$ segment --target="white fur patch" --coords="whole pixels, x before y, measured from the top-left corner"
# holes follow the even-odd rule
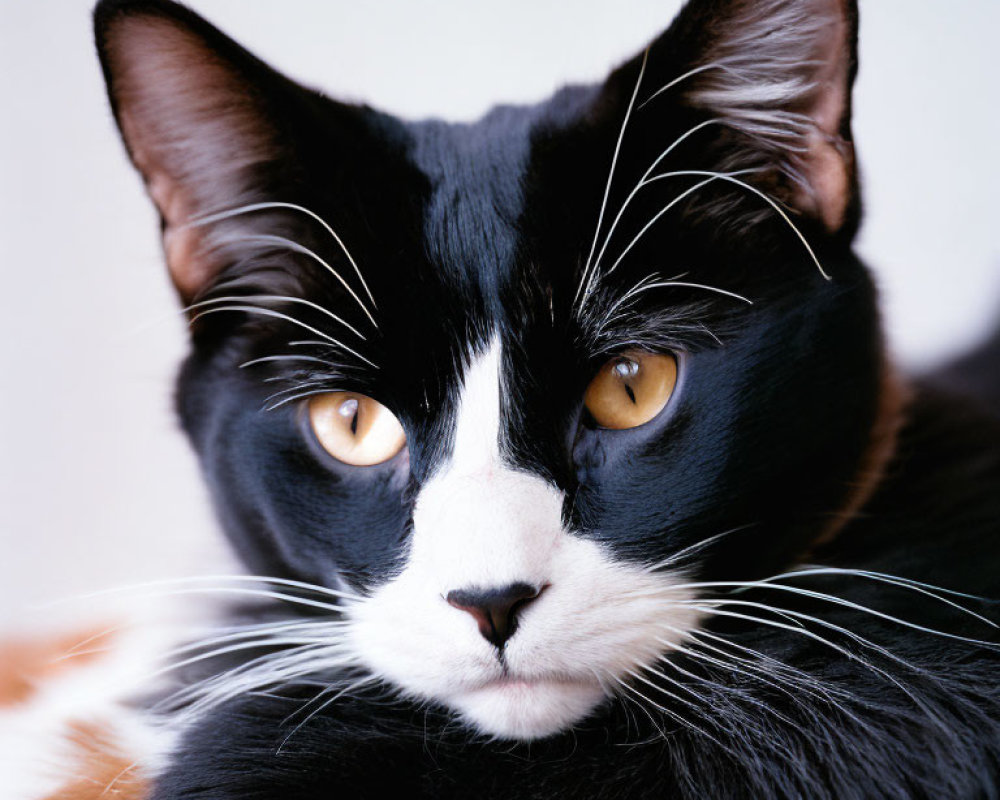
[[[108,797],[137,796],[133,787],[148,780],[162,765],[178,731],[155,726],[140,709],[127,706],[125,700],[153,687],[148,679],[159,668],[162,655],[178,636],[163,625],[162,614],[147,614],[134,610],[128,622],[116,628],[108,647],[102,639],[89,647],[108,649],[77,667],[71,653],[88,651],[86,643],[64,655],[67,665],[52,677],[39,675],[30,697],[0,710],[0,795],[6,800],[32,800],[68,796],[68,787],[99,780],[93,775],[101,775],[108,785],[96,786],[93,797],[104,791]],[[98,768],[101,760],[112,757],[126,766],[108,776]]]
[[[367,667],[418,699],[438,701],[458,712],[481,732],[505,738],[534,739],[562,731],[591,713],[629,672],[653,664],[666,648],[662,641],[677,642],[696,624],[696,614],[676,602],[691,599],[670,576],[618,561],[600,545],[571,533],[562,526],[563,493],[538,476],[516,470],[505,463],[500,448],[501,350],[496,342],[466,370],[450,459],[427,483],[417,497],[411,551],[401,574],[349,609],[351,644]],[[480,635],[475,619],[446,603],[448,592],[471,587],[498,588],[518,581],[548,588],[520,612],[518,629],[505,645],[502,655]]]

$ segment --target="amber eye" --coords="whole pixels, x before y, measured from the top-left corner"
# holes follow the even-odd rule
[[[625,429],[637,427],[651,420],[664,408],[674,389],[677,378],[677,361],[672,355],[651,353],[640,351],[629,351],[610,360],[603,365],[586,390],[584,398],[585,406],[600,427],[612,429]]]
[[[326,451],[335,458],[347,464],[357,466],[368,466],[382,463],[397,454],[402,448],[406,441],[404,432],[398,420],[386,407],[369,397],[351,392],[331,392],[313,396],[308,403],[309,420],[315,436]]]

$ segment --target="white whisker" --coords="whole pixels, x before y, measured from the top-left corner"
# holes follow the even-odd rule
[[[377,330],[378,326],[372,314],[361,299],[342,276],[324,259],[308,248],[290,239],[281,236],[266,234],[257,234],[237,237],[234,241],[240,243],[245,243],[267,245],[273,248],[286,249],[299,254],[307,256],[325,268],[340,284],[362,311]]]
[[[676,649],[691,657],[709,662],[767,685],[784,694],[796,702],[800,702],[799,694],[805,694],[827,702],[852,718],[857,718],[836,700],[832,695],[845,695],[842,691],[819,680],[814,676],[764,655],[755,650],[743,646],[706,631],[693,631],[686,634],[700,647],[722,656],[722,661],[697,650],[683,648],[675,643],[660,639],[661,643],[671,649]],[[702,637],[709,638],[727,646],[755,656],[756,661],[751,661],[702,640]],[[664,626],[676,633],[685,634],[672,626]],[[665,663],[671,663],[668,659],[664,658]]]
[[[631,202],[641,189],[651,184],[649,178],[663,160],[675,149],[688,138],[706,127],[717,124],[724,124],[724,119],[714,118],[702,122],[685,131],[657,156],[622,203],[604,238],[601,248],[594,262],[596,275],[610,241],[621,219]],[[671,176],[675,173],[665,173],[663,177]]]
[[[607,180],[592,244],[574,298],[574,306],[580,298],[580,294],[588,282],[591,263],[600,233],[606,207],[618,160],[619,154],[624,136],[635,102],[636,98],[641,86],[649,55],[648,47],[644,52],[636,83],[626,111],[616,144]]]
[[[1000,629],[1000,625],[986,617],[975,612],[965,606],[941,596],[941,593],[982,602],[992,602],[985,598],[976,596],[893,575],[865,570],[835,568],[829,567],[810,567],[788,572],[766,578],[763,582],[770,582],[784,578],[791,578],[815,575],[843,575],[860,577],[901,587],[926,595],[974,617],[992,627]]]
[[[95,591],[48,602],[37,608],[44,609],[67,602],[89,599],[103,596],[133,592],[153,588],[202,583],[208,582],[212,583],[225,582],[269,584],[294,588],[345,600],[358,600],[363,598],[359,594],[332,589],[319,585],[291,579],[254,575],[230,574],[190,576],[176,578],[160,579]],[[336,606],[326,606],[331,609],[338,610]]]
[[[353,691],[362,686],[377,681],[376,675],[369,675],[336,691],[332,696],[307,715],[282,741],[274,754],[279,755],[289,740],[304,726],[318,714],[349,692]],[[335,687],[331,687],[319,693],[306,707],[316,701],[328,692],[333,691]]]
[[[805,683],[809,692],[816,691],[820,696],[827,697],[832,688],[812,675],[800,669],[775,659],[749,647],[737,643],[705,630],[690,632],[690,637],[702,647],[743,665],[749,670],[761,673],[777,680],[779,677],[800,690]],[[708,639],[754,657],[756,662],[731,653],[718,646],[707,643],[701,639]]]
[[[263,410],[266,412],[270,412],[290,403],[310,397],[329,393],[330,388],[321,388],[297,393],[265,406]],[[281,394],[277,393],[266,400],[265,403],[269,400]]]
[[[785,592],[826,602],[855,610],[918,631],[972,644],[993,648],[1000,646],[995,643],[970,637],[966,637],[917,624],[840,597],[821,592],[769,581],[750,581],[746,582],[728,581],[685,584],[686,589],[713,588],[729,588],[748,589],[753,588]],[[952,605],[990,624],[994,627],[999,627],[984,618],[956,604]]]
[[[279,405],[269,405],[272,401],[292,393],[300,392],[305,389],[311,389],[319,386],[318,393],[327,393],[331,390],[330,381],[328,376],[323,376],[312,379],[299,381],[293,386],[276,391],[264,399],[263,404],[266,410],[272,410]],[[265,382],[273,382],[288,381],[284,376],[280,376],[272,378],[268,378]]]
[[[698,190],[718,179],[728,178],[747,171],[741,171],[734,173],[717,173],[705,171],[682,170],[658,175],[648,180],[647,184],[663,179],[678,177],[695,176],[708,176],[707,178],[690,187],[677,196],[651,218],[622,251],[610,267],[602,274],[605,278],[615,270],[626,256],[656,222],[683,200]]]
[[[740,532],[752,526],[748,524],[736,527],[707,537],[674,553],[669,557],[649,566],[645,567],[648,571],[656,571],[675,564],[687,556],[695,554],[710,546],[721,539],[734,533]]]
[[[695,724],[676,712],[654,701],[641,692],[635,687],[624,681],[620,681],[621,687],[635,694],[639,699],[680,724],[698,734],[705,737],[726,751],[730,750],[716,738],[702,728]],[[654,688],[660,693],[680,702],[684,702],[673,693],[655,685],[646,680],[638,678]],[[635,674],[630,672],[631,676],[639,678]]]
[[[188,589],[181,589],[147,594],[147,596],[167,596],[212,594],[239,595],[278,600],[293,604],[337,612],[341,611],[340,607],[333,605],[291,595],[263,590],[258,590],[241,587],[197,587]]]
[[[707,64],[701,65],[675,78],[654,92],[644,101],[638,107],[640,110],[659,96],[683,81],[691,77],[709,70],[716,69],[729,72],[736,72],[722,62],[714,62]]]
[[[626,315],[617,313],[622,307],[630,304],[637,296],[650,289],[675,287],[682,288],[700,289],[728,296],[734,299],[753,305],[752,301],[738,294],[712,286],[672,279],[657,282],[655,273],[640,281],[608,307],[599,323],[595,326],[596,330],[592,335],[593,340],[599,339],[606,329],[613,323]],[[718,343],[722,344],[717,337],[701,324],[701,329],[706,331]]]
[[[216,648],[208,652],[189,657],[170,664],[153,673],[153,678],[187,666],[216,658],[232,653],[261,648],[280,647],[286,648],[292,646],[296,649],[314,647],[332,647],[336,644],[330,641],[329,637],[307,638],[301,637],[277,637],[272,639],[231,644]],[[287,649],[281,652],[288,652]]]
[[[666,732],[661,726],[661,720],[657,720],[652,714],[646,704],[654,705],[647,698],[624,681],[612,676],[615,684],[623,689],[627,690],[627,693],[623,693],[617,694],[621,699],[637,707],[649,720],[658,733],[661,739],[665,741],[669,738]],[[635,721],[637,733],[640,731],[638,720],[633,717]]]
[[[155,712],[167,708],[177,709],[189,703],[211,705],[215,703],[207,697],[220,697],[225,691],[225,699],[237,696],[246,689],[273,685],[267,681],[250,679],[266,668],[269,677],[282,674],[279,667],[288,667],[302,660],[303,655],[311,656],[315,651],[324,649],[317,645],[312,644],[288,648],[278,653],[266,653],[251,659],[221,673],[215,674],[172,693],[152,707]],[[167,667],[160,672],[169,672],[171,667]],[[276,677],[275,682],[281,683]]]
[[[320,305],[305,299],[292,296],[280,295],[256,294],[254,295],[236,295],[212,297],[190,305],[182,309],[179,313],[187,313],[206,306],[224,303],[245,303],[250,301],[271,302],[281,303],[285,302],[303,305],[313,309],[344,326],[363,341],[367,338],[353,326],[337,315]]]
[[[245,694],[273,687],[291,685],[310,675],[316,675],[332,669],[339,670],[353,668],[358,664],[355,657],[331,646],[305,645],[277,653],[265,654],[235,668],[200,682],[168,697],[162,704],[175,708],[190,703],[185,712],[186,716],[195,717],[214,707]]]
[[[712,175],[718,179],[728,182],[746,189],[766,202],[782,219],[795,234],[802,244],[822,277],[827,280],[831,280],[831,276],[825,271],[809,242],[787,214],[773,198],[755,187],[735,177],[738,173],[722,174],[707,172],[691,171],[691,174],[697,174]]]
[[[633,294],[637,295],[655,288],[669,288],[673,287],[698,289],[713,292],[745,303],[753,306],[753,302],[744,296],[733,292],[709,285],[688,282],[676,281],[662,281],[648,284],[644,286]]]
[[[200,650],[233,641],[257,638],[258,646],[273,646],[273,639],[261,638],[271,636],[290,636],[300,632],[318,638],[323,631],[333,634],[343,629],[348,623],[338,620],[310,621],[312,620],[280,623],[268,623],[249,625],[244,629],[225,633],[189,642],[168,652],[165,657],[172,658],[185,653]],[[304,639],[302,643],[308,643]]]
[[[287,346],[294,347],[316,347],[331,348],[330,342],[320,340],[302,339],[304,340],[290,340]],[[341,370],[351,369],[354,365],[347,363],[332,364],[333,366]]]
[[[697,327],[700,329],[716,343],[719,347],[723,347],[723,343],[719,336],[717,335],[703,323],[697,323]]]
[[[106,796],[125,776],[139,765],[140,761],[136,760],[131,763],[118,772],[104,788],[98,797],[98,798]],[[118,794],[118,790],[115,790],[114,794]]]
[[[744,690],[725,685],[709,678],[694,673],[681,667],[669,658],[663,657],[660,663],[684,676],[704,685],[715,692],[711,703],[696,692],[694,693],[707,705],[714,705],[718,703],[721,695],[728,698],[735,697],[787,724],[793,724],[789,718],[762,700],[747,694]],[[733,714],[737,715],[742,723],[746,725],[754,722],[753,718],[729,700],[726,707],[728,712],[727,716],[731,723]],[[670,678],[661,671],[647,666],[646,671],[652,675],[680,686],[684,685]],[[701,658],[701,654],[689,650],[686,654],[690,657],[697,659]],[[726,669],[729,665],[721,664],[722,668]]]
[[[897,680],[862,657],[818,634],[803,625],[796,625],[726,610],[720,606],[731,606],[756,609],[811,622],[840,633],[863,647],[870,649],[918,674],[924,674],[925,671],[913,665],[881,646],[843,627],[810,615],[787,609],[779,609],[763,604],[750,601],[728,600],[691,601],[690,607],[706,613],[744,619],[787,630],[806,636],[877,672],[884,677],[903,688]],[[694,605],[703,602],[709,605]]]
[[[720,660],[701,652],[687,648],[672,641],[657,637],[657,641],[670,650],[719,667],[761,682],[790,696],[793,694],[789,689],[775,682],[768,677],[763,677],[759,674],[760,670],[754,671],[743,669],[727,661]],[[701,642],[697,642],[700,646],[731,658],[731,654],[725,654],[723,650]],[[665,653],[661,660],[679,669],[678,665],[674,664]],[[670,626],[664,626],[673,631],[679,630]]]
[[[290,362],[308,362],[321,364],[334,370],[339,370],[343,365],[316,357],[302,354],[283,354],[256,358],[242,363],[238,367],[242,369],[264,363],[289,361]]]
[[[340,237],[335,231],[324,219],[314,212],[300,205],[284,202],[262,202],[242,206],[237,208],[208,214],[193,219],[187,225],[191,227],[203,226],[237,216],[262,210],[285,209],[296,211],[307,215],[319,223],[332,236],[351,264],[361,284],[372,303],[373,307],[377,309],[377,304],[355,260]]]
[[[660,686],[652,682],[640,673],[629,669],[624,671],[633,678],[649,686],[658,692],[666,694],[700,714],[704,708],[691,700],[672,694]],[[663,678],[674,686],[690,695],[697,700],[701,699],[697,692],[676,680],[662,675],[647,667],[643,667],[643,671],[649,672]]]
[[[942,724],[938,715],[926,704],[923,699],[890,673],[857,654],[804,627],[799,627],[774,620],[719,608],[691,607],[712,614],[740,619],[800,634],[836,651],[853,661],[872,671],[894,685],[938,724]],[[822,626],[833,629],[865,647],[875,651],[915,673],[930,677],[925,670],[920,669],[882,647],[848,630],[823,620],[786,609],[782,616],[789,614],[807,619]],[[727,605],[755,607],[773,613],[779,613],[776,609],[762,604],[739,601],[726,601]]]
[[[325,340],[329,343],[351,354],[360,360],[377,369],[377,365],[353,349],[325,333],[289,315],[266,308],[262,308],[250,305],[238,305],[232,305],[210,308],[201,311],[192,318],[192,323],[205,316],[216,313],[237,312],[256,314],[280,319],[303,328]]]

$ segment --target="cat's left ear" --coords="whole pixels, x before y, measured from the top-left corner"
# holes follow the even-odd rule
[[[851,131],[851,91],[857,68],[857,0],[690,0],[669,30],[649,47],[645,91],[638,94],[638,102],[682,105],[696,112],[726,137],[721,149],[726,159],[715,168],[747,171],[744,180],[757,185],[800,214],[817,220],[829,233],[841,230],[856,200],[856,170]]]
[[[96,41],[114,114],[132,161],[141,174],[162,221],[164,249],[171,277],[183,300],[188,303],[207,290],[224,267],[227,256],[212,240],[210,229],[194,227],[191,222],[222,209],[266,199],[268,190],[286,189],[296,172],[284,142],[297,112],[296,87],[187,8],[166,0],[102,0],[94,10]]]

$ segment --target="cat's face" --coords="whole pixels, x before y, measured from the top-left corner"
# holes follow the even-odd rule
[[[693,2],[649,50],[614,72],[602,87],[567,89],[539,107],[498,109],[475,124],[412,123],[328,100],[277,75],[189,12],[164,2],[107,3],[98,10],[98,37],[112,100],[127,144],[164,219],[167,265],[193,317],[193,349],[180,378],[178,403],[228,534],[252,570],[356,593],[346,607],[346,646],[360,665],[416,698],[444,703],[487,734],[530,739],[566,729],[682,642],[699,624],[696,581],[759,577],[791,564],[834,533],[882,464],[878,420],[891,401],[882,367],[872,288],[848,247],[858,216],[849,121],[854,11],[836,0]]]

